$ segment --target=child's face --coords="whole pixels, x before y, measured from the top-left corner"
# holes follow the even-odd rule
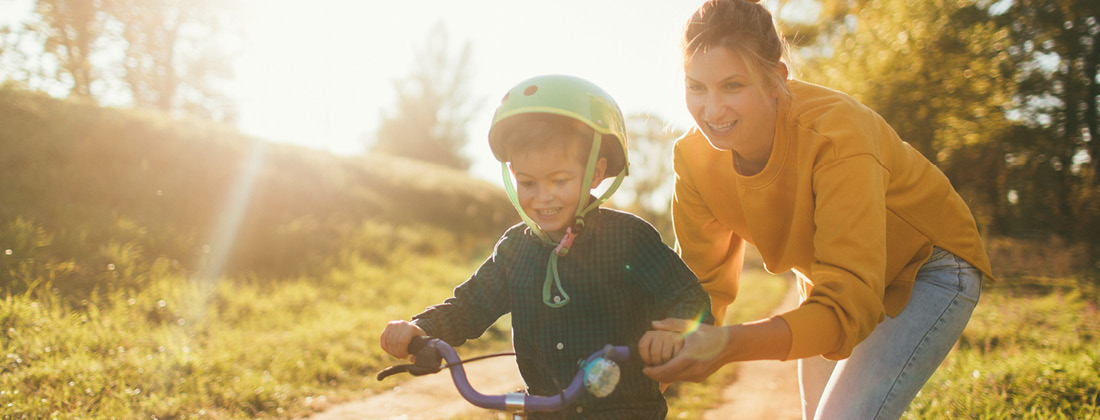
[[[511,160],[510,167],[516,179],[518,200],[523,211],[531,219],[554,241],[559,241],[573,223],[578,204],[589,195],[588,191],[582,191],[585,166],[571,148],[548,146],[517,153]],[[600,158],[596,165],[591,188],[595,188],[603,178],[603,174],[606,168],[606,159]]]

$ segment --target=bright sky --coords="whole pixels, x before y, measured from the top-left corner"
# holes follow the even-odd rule
[[[626,113],[653,112],[680,128],[692,124],[683,104],[679,41],[682,24],[703,0],[559,0],[555,1],[487,0],[460,2],[450,0],[378,1],[340,0],[242,0],[245,14],[240,27],[248,38],[236,60],[235,79],[227,85],[228,92],[237,102],[242,132],[262,138],[348,154],[363,152],[363,137],[373,138],[383,112],[395,103],[394,80],[401,79],[413,67],[417,50],[423,47],[430,29],[441,21],[450,36],[450,47],[457,53],[466,41],[471,44],[470,93],[481,105],[469,127],[467,155],[474,159],[473,174],[492,180],[498,179],[500,169],[490,155],[485,138],[493,109],[504,92],[520,80],[539,74],[566,73],[589,79],[612,94]],[[0,0],[0,24],[16,22],[32,8],[32,0]]]
[[[626,113],[653,112],[682,128],[692,123],[683,105],[682,77],[678,51],[681,25],[702,1],[696,0],[561,0],[557,1],[491,0],[460,2],[445,0],[397,1],[320,0],[309,2],[286,0],[246,0],[245,28],[250,39],[238,62],[233,91],[241,111],[240,128],[247,133],[271,140],[289,142],[341,153],[355,153],[363,150],[362,136],[373,138],[384,110],[396,102],[393,81],[402,78],[413,66],[416,51],[424,45],[428,32],[438,22],[442,22],[450,37],[450,46],[456,53],[467,40],[471,46],[471,94],[483,104],[468,128],[470,143],[466,153],[475,160],[474,174],[496,181],[500,169],[490,155],[485,138],[494,106],[507,89],[527,77],[548,73],[568,73],[589,79],[612,94]]]

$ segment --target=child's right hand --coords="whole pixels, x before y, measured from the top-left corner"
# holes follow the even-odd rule
[[[401,359],[407,358],[409,355],[407,351],[408,344],[414,336],[428,336],[420,327],[403,320],[398,320],[389,322],[381,335],[380,342],[382,349],[394,357]]]
[[[684,344],[684,335],[678,332],[656,330],[652,330],[645,333],[639,342],[638,349],[640,358],[646,366],[656,366],[664,364],[673,358],[680,350]]]

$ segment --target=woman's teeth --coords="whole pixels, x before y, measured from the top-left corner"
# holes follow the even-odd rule
[[[554,209],[538,209],[537,212],[541,215],[554,215],[560,212],[560,208],[556,208]]]
[[[724,132],[729,131],[736,125],[736,121],[731,123],[721,124],[707,123],[709,127],[712,131],[720,132]]]

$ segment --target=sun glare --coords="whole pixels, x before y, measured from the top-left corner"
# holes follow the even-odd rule
[[[289,142],[345,154],[362,153],[365,142],[371,141],[383,116],[395,102],[394,81],[408,76],[431,28],[440,22],[449,35],[449,48],[457,53],[467,41],[471,46],[469,91],[473,102],[479,105],[468,128],[469,144],[465,151],[474,161],[473,173],[497,181],[498,169],[483,141],[498,96],[516,82],[538,74],[569,73],[592,80],[614,95],[626,113],[652,112],[681,127],[691,123],[690,117],[683,108],[678,47],[681,24],[697,6],[697,2],[591,2],[572,0],[549,3],[537,3],[490,0],[473,7],[469,4],[434,0],[418,2],[365,2],[330,0],[311,2],[246,0],[244,6],[246,44],[238,60],[234,93],[241,110],[241,127],[244,132],[275,141]],[[621,17],[625,10],[632,10],[629,20]]]

